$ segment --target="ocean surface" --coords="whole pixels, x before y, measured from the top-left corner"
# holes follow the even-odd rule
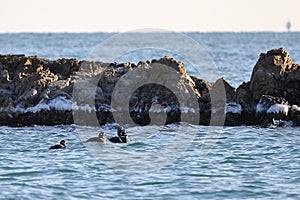
[[[66,126],[0,127],[0,199],[300,199],[300,127],[276,127],[264,128],[256,126],[221,127],[196,126],[183,123],[179,125],[157,126],[126,126],[131,141],[126,144],[104,144],[84,142],[87,138],[97,136],[100,130],[104,131],[108,137],[116,135],[115,124],[109,124],[102,127],[94,127],[70,125]],[[253,32],[249,33],[133,33],[128,35],[116,33],[11,33],[0,34],[0,54],[19,54],[34,55],[50,59],[68,58],[89,59],[96,54],[105,61],[130,62],[136,63],[141,60],[150,60],[168,55],[183,61],[186,65],[188,73],[203,78],[225,77],[235,88],[244,81],[249,81],[253,67],[258,59],[260,54],[274,48],[284,47],[288,52],[295,63],[300,63],[300,33]],[[67,148],[63,150],[47,150],[51,146],[63,139],[67,140]]]

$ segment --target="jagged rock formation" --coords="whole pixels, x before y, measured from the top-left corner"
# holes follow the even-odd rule
[[[299,125],[299,121],[296,119],[298,115],[297,109],[299,104],[299,98],[300,93],[299,82],[300,68],[298,64],[294,64],[291,60],[288,53],[282,48],[270,50],[266,53],[261,53],[258,61],[254,67],[253,70],[250,82],[244,83],[237,88],[236,97],[236,102],[240,104],[243,108],[244,113],[241,117],[246,120],[240,120],[246,124],[271,124],[273,118],[283,120],[289,120],[293,121],[295,125]],[[247,117],[243,117],[248,115],[248,119],[252,119],[251,121],[247,121]],[[247,111],[247,115],[245,113]]]
[[[254,67],[250,81],[242,83],[238,88],[234,88],[223,78],[218,79],[215,83],[210,83],[204,80],[188,75],[183,63],[168,57],[145,62],[140,62],[136,65],[132,63],[111,63],[80,61],[73,59],[61,59],[54,61],[33,56],[17,55],[0,55],[0,125],[20,126],[36,124],[50,125],[74,123],[74,112],[83,116],[82,125],[93,125],[109,123],[122,120],[126,123],[131,120],[135,123],[140,125],[174,123],[186,120],[185,115],[200,116],[188,122],[197,124],[210,125],[240,125],[269,124],[277,120],[287,120],[292,121],[294,125],[300,125],[300,98],[300,66],[292,62],[287,52],[281,48],[272,50],[261,54],[258,61]],[[91,121],[92,112],[97,116],[97,123],[84,124]],[[219,123],[211,123],[212,119],[219,118]],[[74,96],[75,87],[80,88]],[[131,77],[129,75],[134,72],[139,73]],[[157,68],[159,73],[152,73]],[[165,70],[163,66],[168,66]],[[117,106],[113,104],[117,102]]]

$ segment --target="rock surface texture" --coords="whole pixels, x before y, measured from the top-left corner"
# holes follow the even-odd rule
[[[288,53],[280,47],[261,54],[253,70],[250,82],[243,82],[238,88],[234,88],[223,78],[218,79],[215,83],[210,83],[204,80],[187,74],[184,64],[167,56],[161,59],[136,63],[110,63],[83,61],[79,61],[75,59],[61,59],[54,61],[33,56],[17,55],[0,55],[0,125],[18,126],[67,124],[78,123],[84,125],[102,125],[115,122],[126,124],[131,123],[142,125],[154,124],[159,125],[184,121],[194,124],[211,125],[268,125],[280,120],[291,121],[293,125],[300,125],[300,73],[300,65],[294,64],[291,60]],[[96,115],[96,124],[94,119]]]

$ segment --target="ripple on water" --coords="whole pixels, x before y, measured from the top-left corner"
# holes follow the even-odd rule
[[[0,127],[0,141],[10,141],[2,143],[0,150],[1,161],[0,170],[1,197],[6,198],[44,199],[59,198],[65,199],[100,198],[136,199],[153,198],[215,199],[230,198],[238,199],[243,198],[298,198],[300,194],[298,189],[300,180],[300,161],[299,150],[300,134],[298,128],[294,128],[291,135],[291,129],[262,129],[255,127],[224,127],[219,139],[213,139],[217,142],[206,157],[199,157],[207,129],[206,127],[186,125],[187,131],[196,131],[197,133],[192,143],[185,152],[181,152],[179,159],[164,167],[150,172],[136,173],[123,172],[124,166],[114,167],[106,165],[101,155],[96,159],[89,151],[93,149],[109,156],[111,148],[119,148],[123,151],[131,153],[132,158],[138,158],[137,153],[155,153],[165,146],[169,139],[174,139],[174,134],[171,130],[176,127],[132,127],[127,130],[133,142],[126,144],[111,144],[83,143],[72,126],[42,127],[44,126],[17,128]],[[62,150],[48,151],[49,146],[57,143],[62,139],[66,139],[68,143],[66,149]],[[78,127],[91,131],[95,135],[99,130],[87,127]],[[114,135],[116,130],[106,127],[108,134]],[[108,159],[122,159],[117,156],[111,155]],[[153,157],[152,163],[156,165],[158,161]],[[131,170],[128,166],[126,170]]]

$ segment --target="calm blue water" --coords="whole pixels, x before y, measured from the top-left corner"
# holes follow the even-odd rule
[[[139,173],[139,171],[130,172],[130,167],[118,168],[101,161],[101,157],[93,156],[88,149],[100,149],[100,153],[104,153],[106,148],[112,148],[113,144],[83,144],[74,127],[70,126],[13,128],[1,127],[0,135],[1,145],[0,149],[1,163],[0,169],[1,197],[5,199],[34,199],[38,198],[47,199],[55,198],[70,199],[94,198],[141,199],[238,199],[244,198],[251,199],[257,198],[270,199],[299,199],[300,195],[300,154],[299,145],[300,139],[299,128],[273,129],[265,129],[253,127],[228,127],[224,128],[219,138],[209,154],[205,157],[199,157],[207,127],[184,125],[187,130],[196,132],[195,138],[186,151],[181,154],[180,158],[169,165],[157,170]],[[129,128],[128,132],[131,136],[132,142],[118,147],[130,152],[146,151],[151,152],[151,148],[162,145],[162,138],[172,138],[166,129],[172,129],[172,126],[167,128],[151,126],[146,128],[150,137],[146,139],[137,133],[145,131],[146,127]],[[49,151],[48,147],[62,139],[66,139],[68,143],[67,149]],[[92,134],[97,134],[96,128],[84,127]],[[107,135],[113,135],[113,130],[106,128]],[[169,159],[167,154],[164,159]]]
[[[243,126],[211,129],[207,127],[182,124],[179,130],[177,125],[162,126],[128,127],[131,142],[127,144],[98,144],[81,142],[87,138],[98,135],[100,127],[89,127],[63,126],[47,127],[43,126],[18,128],[0,127],[0,199],[107,199],[111,198],[122,199],[279,199],[300,199],[300,154],[299,150],[300,132],[298,127],[273,129]],[[294,61],[300,63],[300,33],[187,33],[188,36],[199,42],[214,62],[220,74],[228,79],[232,85],[237,86],[243,81],[248,81],[255,63],[260,53],[276,47],[285,47]],[[116,33],[70,34],[37,34],[25,33],[23,34],[0,34],[0,54],[23,53],[53,59],[64,57],[74,57],[84,60],[98,44]],[[136,62],[141,58],[149,59],[163,57],[165,52],[148,49],[119,56],[118,61],[129,61]],[[63,139],[68,141],[67,149],[49,151],[48,148]],[[133,44],[113,44],[110,48],[103,49],[108,55]],[[108,125],[102,128],[109,137],[115,135],[115,127]],[[156,38],[162,42],[168,35]],[[194,73],[193,69],[187,63],[188,71]],[[191,47],[182,45],[183,50],[187,50]],[[183,139],[176,142],[177,136]],[[138,44],[146,41],[136,40]]]

